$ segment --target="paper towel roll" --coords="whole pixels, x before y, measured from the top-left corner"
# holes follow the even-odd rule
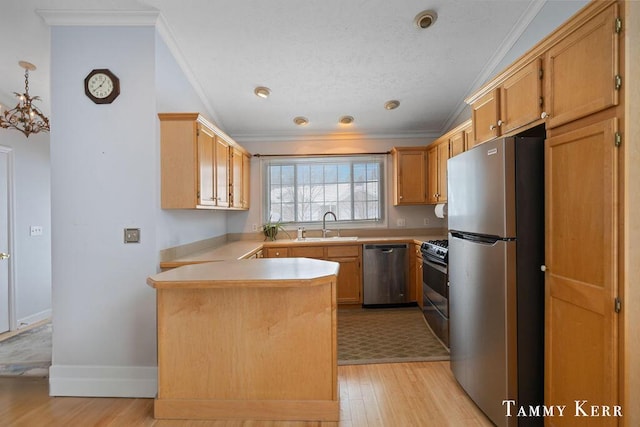
[[[447,205],[445,204],[436,204],[435,207],[434,212],[435,210],[435,216],[438,218],[445,218],[445,217],[447,214]]]

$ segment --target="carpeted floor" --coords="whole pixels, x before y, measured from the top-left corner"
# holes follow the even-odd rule
[[[338,309],[338,365],[423,361],[449,360],[449,352],[441,343],[429,328],[420,309],[416,307],[408,308],[352,309]]]
[[[51,338],[52,330],[51,323],[47,323],[26,331],[0,342],[0,376],[28,376],[47,377],[51,361]]]

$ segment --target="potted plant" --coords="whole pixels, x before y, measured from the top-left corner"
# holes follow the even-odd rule
[[[290,235],[287,232],[282,225],[281,221],[272,222],[270,217],[268,222],[264,223],[262,229],[266,240],[268,239],[272,241],[276,240],[276,236],[281,229],[290,239]]]

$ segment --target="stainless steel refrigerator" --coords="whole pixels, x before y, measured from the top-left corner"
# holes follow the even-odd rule
[[[543,404],[544,352],[544,275],[540,268],[544,261],[544,139],[532,137],[510,137],[487,142],[448,160],[449,296],[451,368],[456,379],[483,412],[498,426],[543,425],[542,417],[516,418],[517,408]],[[508,408],[512,416],[506,417]],[[503,403],[509,400],[517,403]]]

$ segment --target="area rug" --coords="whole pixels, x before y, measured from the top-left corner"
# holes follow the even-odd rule
[[[0,376],[16,376],[47,377],[51,361],[51,340],[52,330],[51,323],[47,323],[26,331],[0,342]]]
[[[449,352],[442,344],[429,328],[420,309],[416,307],[408,308],[344,309],[338,309],[338,365],[365,364],[424,361],[434,361],[449,360]]]

